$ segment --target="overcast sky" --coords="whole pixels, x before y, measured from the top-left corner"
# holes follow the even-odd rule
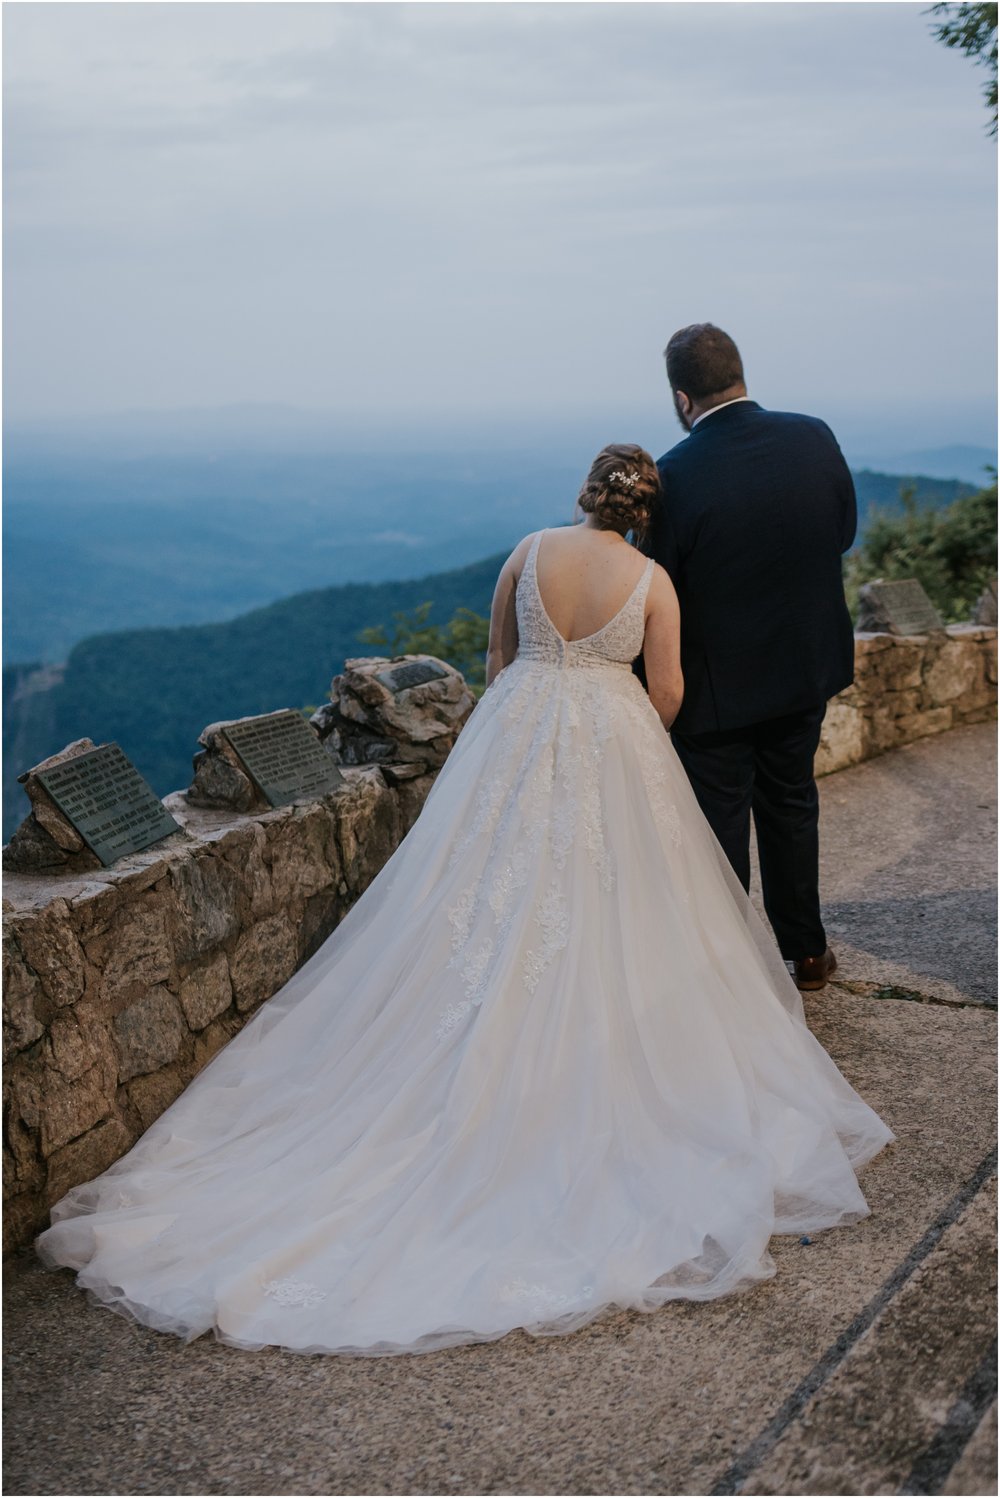
[[[6,399],[10,418],[272,402],[441,426],[488,414],[511,421],[663,409],[662,346],[677,325],[708,318],[728,328],[742,348],[753,393],[766,404],[814,411],[849,427],[855,445],[869,432],[910,446],[993,441],[996,145],[986,137],[985,72],[933,40],[924,5],[905,3],[163,4],[7,4],[4,8],[6,96]]]

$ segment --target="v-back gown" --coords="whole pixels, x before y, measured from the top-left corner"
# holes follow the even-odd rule
[[[190,1339],[208,1331],[238,1347],[363,1354],[414,1352],[499,1337],[519,1326],[539,1335],[571,1332],[613,1306],[649,1311],[674,1298],[710,1299],[774,1274],[769,1235],[810,1232],[857,1220],[869,1211],[854,1172],[894,1136],[847,1082],[806,1026],[799,994],[704,820],[663,726],[630,667],[642,646],[651,561],[622,610],[592,636],[567,643],[548,618],[536,578],[537,535],[517,586],[518,654],[476,705],[411,832],[337,930],[114,1166],[60,1200],[36,1246],[45,1263],[72,1267],[93,1299],[150,1326]]]

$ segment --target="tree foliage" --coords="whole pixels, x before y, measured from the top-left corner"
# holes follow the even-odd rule
[[[934,36],[948,47],[958,49],[989,70],[990,78],[983,89],[987,106],[991,112],[990,135],[997,135],[998,75],[997,25],[998,21],[998,5],[986,3],[938,3],[930,7],[930,14],[941,18],[934,28]]]
[[[391,631],[382,626],[363,629],[358,637],[363,643],[385,649],[392,655],[428,654],[447,661],[463,673],[467,683],[478,696],[485,687],[485,654],[488,642],[489,620],[466,607],[458,608],[449,622],[443,626],[430,624],[428,620],[434,606],[432,602],[423,602],[410,613],[400,612],[393,613],[393,627]]]
[[[847,594],[854,610],[860,585],[877,578],[892,579],[917,578],[947,623],[968,620],[978,597],[997,570],[997,485],[995,476],[993,483],[954,502],[945,509],[931,509],[918,503],[911,487],[901,491],[902,514],[893,514],[876,510],[871,515],[861,544],[846,563]]]

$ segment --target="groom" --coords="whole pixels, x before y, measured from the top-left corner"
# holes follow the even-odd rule
[[[753,812],[765,907],[783,956],[794,968],[799,989],[821,989],[837,967],[821,921],[818,885],[818,796],[812,768],[827,700],[854,680],[854,637],[842,585],[841,554],[851,546],[856,532],[856,500],[851,474],[830,428],[816,417],[765,410],[747,395],[741,358],[733,340],[719,328],[706,322],[682,328],[671,337],[664,354],[676,412],[688,436],[658,460],[663,501],[644,550],[664,566],[675,584],[680,604],[684,699],[670,734],[702,810],[745,888],[750,883],[750,817]]]

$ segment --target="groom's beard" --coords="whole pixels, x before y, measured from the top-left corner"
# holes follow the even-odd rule
[[[680,424],[686,432],[690,432],[692,427],[690,417],[685,415],[679,403],[676,393],[674,393],[673,398],[674,409]]]

